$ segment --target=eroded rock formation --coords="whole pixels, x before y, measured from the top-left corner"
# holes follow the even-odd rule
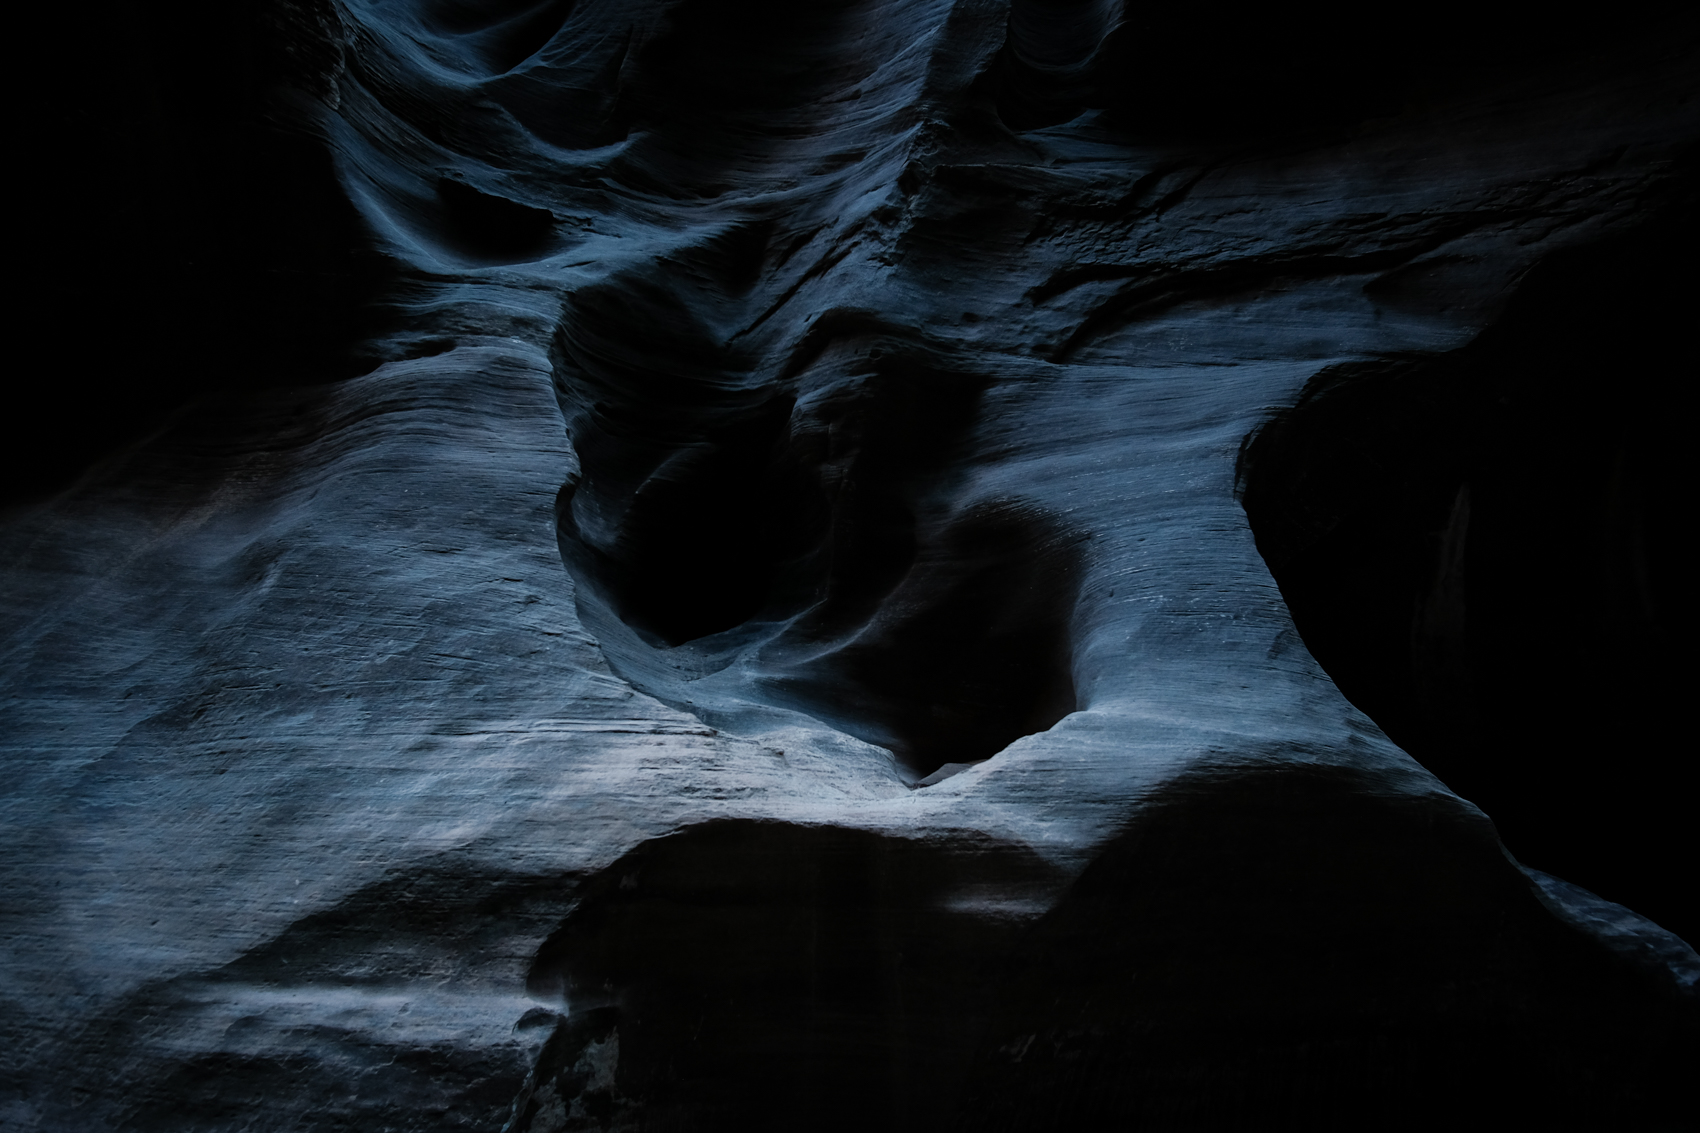
[[[41,427],[63,452],[14,476],[5,528],[4,1123],[38,1129],[1433,1128],[1467,1114],[1510,1127],[1679,1128],[1697,1041],[1694,938],[1677,539],[1698,114],[1693,23],[1648,21],[1554,33],[1503,25],[1217,21],[1106,2],[273,0],[117,20],[98,33],[82,111],[186,182],[138,186],[174,223],[128,214],[112,278],[139,291]],[[105,285],[63,265],[77,232],[58,244],[47,328],[76,325]],[[184,77],[214,59],[223,103]]]

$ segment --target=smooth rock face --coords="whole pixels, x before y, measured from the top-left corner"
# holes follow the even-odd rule
[[[204,21],[210,57],[250,59],[226,108],[173,130],[252,126],[253,169],[289,171],[185,225],[264,284],[223,289],[213,355],[170,377],[90,378],[93,441],[13,491],[4,529],[3,1125],[22,1129],[1165,1128],[1436,1128],[1468,1112],[1507,1127],[1681,1128],[1699,1024],[1684,805],[1694,777],[1681,745],[1673,513],[1699,106],[1691,24],[1529,37],[1516,28],[1361,38],[1322,52],[1308,25],[1220,29],[1107,3],[274,1]],[[1593,685],[1533,632],[1569,612],[1593,628],[1553,638],[1637,658]],[[1576,575],[1520,587],[1568,512],[1590,516]],[[49,500],[42,487],[100,449],[106,458]]]

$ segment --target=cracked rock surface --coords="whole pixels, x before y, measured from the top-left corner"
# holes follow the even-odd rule
[[[1700,122],[1692,23],[1623,28],[1590,39],[1425,31],[1380,67],[1249,27],[1220,33],[1104,1],[274,0],[203,24],[213,54],[249,52],[228,113],[254,129],[245,209],[183,221],[232,265],[232,297],[175,260],[158,270],[246,314],[215,331],[229,356],[149,365],[89,384],[105,446],[76,476],[18,491],[1,527],[0,1126],[43,1130],[1436,1128],[1464,1111],[1508,1127],[1678,1129],[1698,1031],[1691,844],[1678,833],[1695,778],[1676,727],[1674,510]],[[1525,601],[1531,531],[1565,533],[1555,494],[1587,503],[1576,575]],[[1556,640],[1631,676],[1571,683]],[[1579,630],[1539,638],[1562,599]]]

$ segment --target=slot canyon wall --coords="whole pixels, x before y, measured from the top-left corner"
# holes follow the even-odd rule
[[[185,0],[153,8],[99,4],[51,15],[33,42],[52,46],[20,135],[30,163],[22,356],[1,526],[0,1127],[24,1130],[394,1130],[1690,1128],[1700,1020],[1689,609],[1679,534],[1691,442],[1700,21],[1625,13],[1558,29],[1448,10],[1240,17],[1101,0]]]

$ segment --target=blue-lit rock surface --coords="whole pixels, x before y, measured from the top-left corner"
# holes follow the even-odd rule
[[[252,31],[277,45],[263,103],[358,217],[348,254],[370,264],[349,349],[376,367],[203,390],[57,495],[10,511],[4,524],[2,1125],[21,1129],[274,1130],[1261,1127],[1427,1128],[1461,1106],[1516,1124],[1655,1129],[1675,1105],[1696,1041],[1695,955],[1673,935],[1681,901],[1631,912],[1508,857],[1491,819],[1391,740],[1316,663],[1275,579],[1351,491],[1276,444],[1329,389],[1430,360],[1486,357],[1539,320],[1540,281],[1592,249],[1687,246],[1697,119],[1692,51],[1680,34],[1623,34],[1568,65],[1576,46],[1446,82],[1334,99],[1326,76],[1224,125],[1230,101],[1177,111],[1134,80],[1163,30],[1096,3],[506,4],[353,2],[271,4]],[[1693,779],[1633,751],[1603,759],[1595,795],[1661,802]],[[1453,646],[1446,532],[1462,530],[1447,480],[1433,595],[1408,639],[1423,658]],[[1412,679],[1432,701],[1466,670],[1437,661]],[[1449,751],[1445,728],[1411,725],[1406,747]]]

